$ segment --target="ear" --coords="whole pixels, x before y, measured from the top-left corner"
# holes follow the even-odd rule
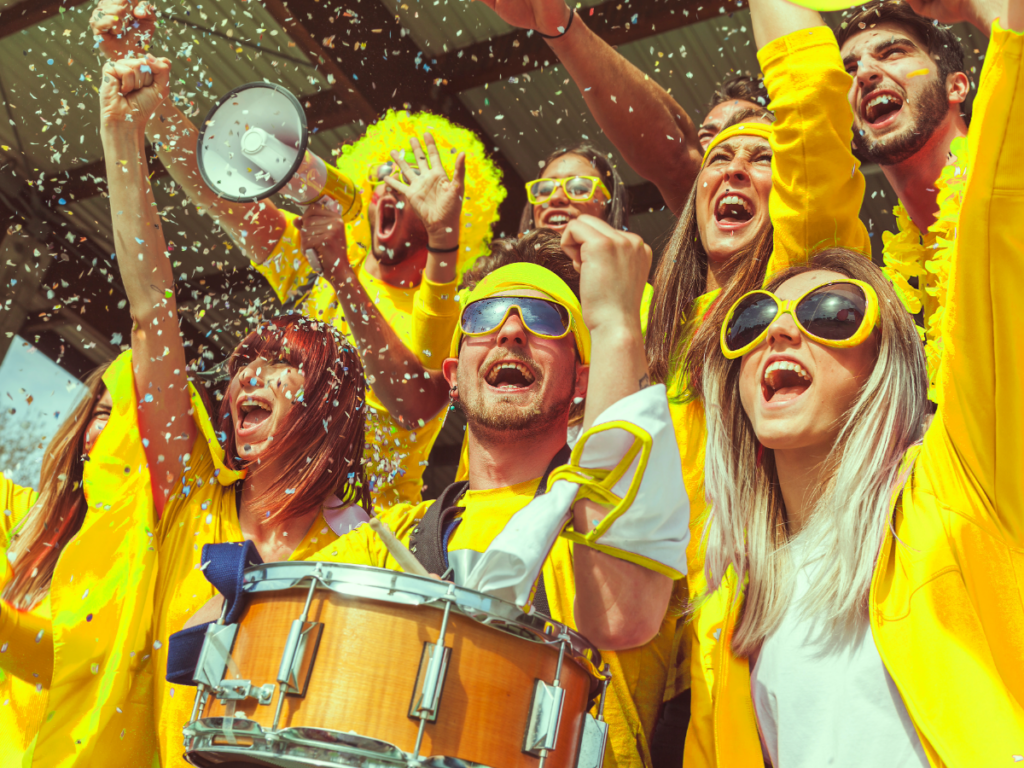
[[[947,98],[951,104],[962,104],[966,101],[970,91],[970,81],[966,74],[962,72],[955,72],[948,75],[946,84]]]
[[[458,362],[458,358],[452,358],[448,357],[442,363],[442,374],[449,385],[450,388],[456,386],[456,381]]]
[[[586,397],[589,380],[589,375],[590,365],[580,365],[576,366],[576,378],[573,397]]]

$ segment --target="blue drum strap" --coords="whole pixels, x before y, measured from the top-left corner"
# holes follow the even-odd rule
[[[227,606],[225,623],[236,623],[247,603],[243,589],[245,567],[264,563],[252,541],[238,543],[205,544],[202,551],[201,567],[207,580],[224,596]],[[166,678],[172,684],[195,685],[193,678],[208,626],[213,622],[208,622],[173,633],[169,639]]]

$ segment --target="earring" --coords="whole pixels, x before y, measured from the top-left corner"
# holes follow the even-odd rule
[[[450,388],[449,395],[450,400],[454,401],[456,398],[458,393],[457,389],[457,385],[454,385]]]

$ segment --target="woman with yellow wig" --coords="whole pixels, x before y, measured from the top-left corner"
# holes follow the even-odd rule
[[[118,437],[136,425],[133,399],[113,398],[108,386],[129,363],[125,357],[88,374],[85,394],[51,440],[44,455],[39,492],[14,484],[0,473],[0,542],[5,554],[0,569],[0,717],[0,766],[88,765],[100,757],[116,764],[151,765],[157,752],[151,726],[150,620],[156,561],[152,543],[153,514],[145,457]]]

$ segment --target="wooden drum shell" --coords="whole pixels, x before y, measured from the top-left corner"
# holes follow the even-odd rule
[[[414,748],[420,720],[408,716],[425,643],[437,642],[443,615],[441,608],[354,598],[319,588],[312,598],[308,620],[323,623],[323,633],[304,697],[286,695],[279,728],[304,726],[350,732],[391,743],[409,754]],[[536,768],[540,759],[522,751],[535,680],[553,683],[559,655],[558,645],[529,641],[486,625],[452,610],[444,643],[451,651],[435,723],[427,723],[420,755],[453,757],[495,768]],[[254,686],[275,681],[292,621],[301,615],[309,589],[295,588],[252,595],[240,623],[225,678],[250,680]],[[565,692],[557,745],[545,760],[545,768],[574,768],[593,678],[567,653],[561,666],[560,683]],[[224,704],[210,696],[200,717],[245,717],[271,729],[278,696],[276,690],[272,705],[258,705],[254,699]]]

